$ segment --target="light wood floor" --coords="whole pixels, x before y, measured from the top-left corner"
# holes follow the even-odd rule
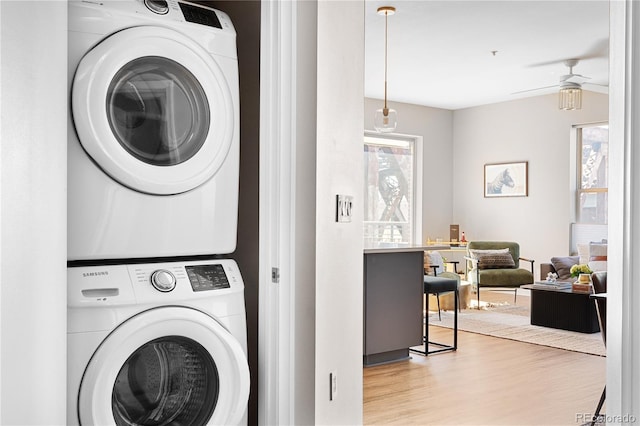
[[[594,411],[605,383],[605,358],[459,331],[458,351],[422,356],[414,353],[411,360],[364,369],[364,424],[427,425],[580,425],[589,420],[586,416]],[[429,332],[435,341],[447,342],[451,331],[433,326]]]

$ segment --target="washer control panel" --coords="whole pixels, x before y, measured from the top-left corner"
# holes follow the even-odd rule
[[[215,259],[217,260],[189,262],[129,265],[128,269],[133,281],[144,287],[165,293],[178,291],[182,292],[187,291],[195,293],[218,290],[231,289],[233,283],[238,283],[237,265],[229,259]],[[135,287],[140,289],[140,285]]]
[[[205,260],[138,264],[68,267],[68,306],[87,306],[87,304],[100,304],[113,305],[141,303],[165,303],[169,300],[175,302],[244,293],[244,284],[236,262],[230,259]]]
[[[198,291],[215,290],[219,289],[230,288],[229,280],[221,264],[207,264],[203,265],[193,265],[185,267],[187,274],[193,290],[197,292]]]

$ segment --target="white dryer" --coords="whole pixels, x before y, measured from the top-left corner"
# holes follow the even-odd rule
[[[234,252],[236,244],[239,162],[239,116],[238,71],[235,30],[228,16],[220,11],[183,1],[171,0],[125,0],[92,2],[71,0],[69,4],[68,27],[69,83],[71,107],[68,150],[68,260],[111,259],[221,254]]]
[[[225,425],[246,424],[246,410],[250,386],[246,350],[246,325],[242,278],[233,259],[204,261],[77,267],[68,268],[68,348],[67,423],[73,425]]]

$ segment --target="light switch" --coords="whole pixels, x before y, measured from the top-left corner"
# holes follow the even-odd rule
[[[336,197],[337,202],[336,211],[336,222],[351,222],[352,220],[353,196],[347,195],[342,195],[338,194]]]

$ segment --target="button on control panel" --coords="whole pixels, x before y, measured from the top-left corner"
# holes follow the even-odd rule
[[[176,279],[174,275],[168,270],[161,269],[153,272],[150,278],[151,283],[156,290],[163,292],[170,292],[175,288],[176,284]]]
[[[153,12],[157,14],[163,15],[168,13],[169,11],[169,6],[166,0],[144,0],[144,3],[147,8]]]

